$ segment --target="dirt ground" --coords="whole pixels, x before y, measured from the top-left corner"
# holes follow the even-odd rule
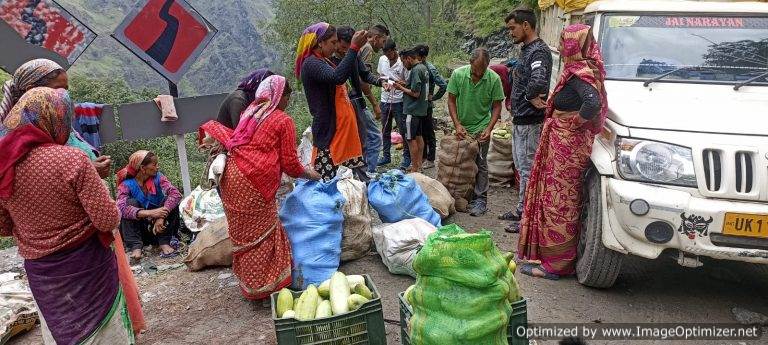
[[[654,261],[630,257],[626,259],[622,272],[613,288],[604,291],[580,286],[573,278],[554,281],[535,279],[518,273],[517,277],[524,295],[528,300],[529,323],[575,322],[580,323],[679,323],[690,322],[737,323],[731,308],[738,307],[768,315],[768,286],[751,283],[752,277],[744,265],[715,263],[696,269],[683,268],[667,258]],[[139,344],[153,345],[170,344],[276,344],[269,306],[245,301],[240,295],[230,269],[218,268],[195,273],[179,269],[138,278],[150,330],[138,337]],[[350,274],[370,274],[382,294],[385,320],[400,321],[397,296],[415,281],[410,277],[391,275],[375,253],[367,257],[342,265],[341,270]],[[496,216],[511,206],[516,199],[516,193],[510,189],[493,188],[490,194],[490,211],[485,217],[473,218],[466,214],[457,214],[453,220],[464,228],[475,230],[483,228],[494,232],[494,238],[500,249],[513,251],[518,236],[503,232],[503,222],[496,220]],[[13,340],[11,344],[39,344],[41,339],[38,327],[33,332]],[[399,325],[387,322],[387,344],[400,344]],[[594,341],[589,344],[693,344],[693,342],[620,342]],[[768,339],[753,342],[694,342],[714,345],[767,344]],[[537,344],[556,344],[551,341]]]
[[[528,323],[698,323],[739,323],[732,308],[740,308],[768,316],[768,284],[757,281],[768,281],[768,277],[758,277],[745,263],[713,262],[696,269],[684,268],[671,259],[649,260],[627,256],[614,288],[601,290],[584,287],[573,278],[551,281],[516,274],[521,290],[528,303]],[[138,345],[195,344],[277,344],[269,305],[249,302],[242,298],[231,270],[227,268],[216,268],[194,273],[182,268],[138,277],[149,330],[138,336]],[[378,287],[382,297],[388,344],[400,344],[398,294],[414,283],[414,278],[390,274],[375,251],[365,258],[342,265],[340,270],[348,274],[369,274]],[[505,223],[496,218],[517,202],[517,191],[507,188],[493,187],[489,195],[489,212],[483,217],[474,218],[466,214],[458,214],[449,219],[470,231],[485,229],[493,231],[495,242],[502,251],[516,251],[517,236],[503,232]],[[682,344],[729,345],[768,344],[768,335],[757,341],[658,341],[590,341],[589,344]],[[32,332],[12,340],[10,344],[28,345],[41,343],[39,327]],[[12,261],[8,253],[0,252],[0,272],[8,271]],[[161,261],[154,258],[156,265],[167,265],[182,261]],[[555,340],[532,342],[538,344],[556,344]],[[435,168],[424,173],[435,176]],[[445,117],[437,122],[447,123]]]

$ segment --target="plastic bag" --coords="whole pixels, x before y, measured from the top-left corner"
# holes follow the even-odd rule
[[[313,139],[312,134],[311,127],[307,127],[304,131],[299,145],[297,151],[299,159],[303,166],[307,167],[312,165],[312,159]]]
[[[233,259],[233,248],[231,240],[228,233],[228,224],[226,218],[222,218],[210,223],[205,229],[198,234],[194,242],[189,246],[189,250],[187,255],[183,261],[191,271],[198,271],[207,267],[226,266],[231,266]]]
[[[401,170],[392,170],[381,175],[377,179],[370,182],[368,188],[368,198],[371,205],[378,213],[380,218],[383,223],[395,223],[405,219],[418,218],[422,218],[437,227],[441,226],[441,218],[439,214],[433,210],[426,196],[412,177],[405,175]]]
[[[344,217],[343,230],[343,234],[341,246],[341,261],[343,262],[358,259],[367,255],[370,251],[373,238],[371,227],[371,216],[367,196],[367,192],[365,183],[349,178],[343,178],[338,183],[338,188],[346,201],[342,209]]]
[[[438,179],[449,191],[455,200],[455,206],[458,211],[465,212],[473,191],[478,170],[475,159],[479,152],[479,147],[477,141],[473,139],[468,139],[460,140],[454,135],[446,135],[440,141],[440,149],[438,153],[439,166],[438,167]]]
[[[338,178],[328,182],[299,180],[292,193],[288,195],[281,208],[279,214],[280,219],[290,240],[293,259],[292,280],[293,289],[303,290],[310,284],[319,284],[330,278],[332,274],[338,270],[341,252],[342,230],[344,219],[342,211],[345,201],[337,186]]]
[[[412,264],[415,257],[419,250],[425,243],[428,236],[436,231],[436,228],[431,224],[420,218],[414,218],[391,224],[382,224],[373,228],[373,235],[377,250],[383,262],[392,274],[398,274],[409,275],[415,278],[417,273],[413,270]]]
[[[221,199],[216,189],[206,190],[199,186],[192,191],[190,195],[183,199],[179,206],[179,210],[183,220],[188,229],[193,232],[201,232],[211,223],[226,217]]]
[[[443,218],[445,218],[456,212],[455,205],[455,200],[447,189],[438,181],[420,173],[411,173],[407,176],[411,176],[416,182],[427,197],[433,209]]]
[[[507,344],[507,327],[512,309],[508,299],[510,288],[509,280],[511,275],[503,255],[493,243],[490,232],[485,231],[469,235],[456,225],[448,225],[429,236],[425,245],[419,252],[412,266],[419,276],[410,296],[414,312],[410,320],[411,341],[415,344],[434,345],[457,344]]]

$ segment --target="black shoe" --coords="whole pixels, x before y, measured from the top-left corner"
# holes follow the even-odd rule
[[[521,216],[520,215],[513,211],[509,211],[497,217],[500,220],[513,221],[517,222],[521,220]]]

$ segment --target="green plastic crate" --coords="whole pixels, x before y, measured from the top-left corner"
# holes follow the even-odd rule
[[[518,337],[515,333],[515,329],[520,326],[527,326],[527,301],[523,299],[512,304],[513,309],[510,318],[508,329],[508,341],[510,345],[528,345],[528,340],[524,337]],[[401,342],[402,345],[411,345],[409,327],[409,322],[413,312],[413,310],[404,297],[404,291],[398,295],[400,303],[400,310]]]
[[[373,294],[373,298],[357,310],[341,315],[309,321],[300,321],[293,318],[285,319],[278,319],[275,311],[278,292],[271,294],[272,318],[274,323],[278,345],[361,345],[365,344],[376,345],[386,345],[386,335],[381,301],[381,297],[375,285],[368,275],[363,275],[367,286]],[[295,300],[300,296],[300,292],[292,291]]]

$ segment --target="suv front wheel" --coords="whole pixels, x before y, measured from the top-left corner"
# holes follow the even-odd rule
[[[584,285],[596,288],[608,288],[613,285],[620,271],[624,255],[605,247],[602,241],[602,201],[601,176],[593,170],[587,175],[582,214],[582,225],[578,247],[578,258],[576,269],[578,281]]]

